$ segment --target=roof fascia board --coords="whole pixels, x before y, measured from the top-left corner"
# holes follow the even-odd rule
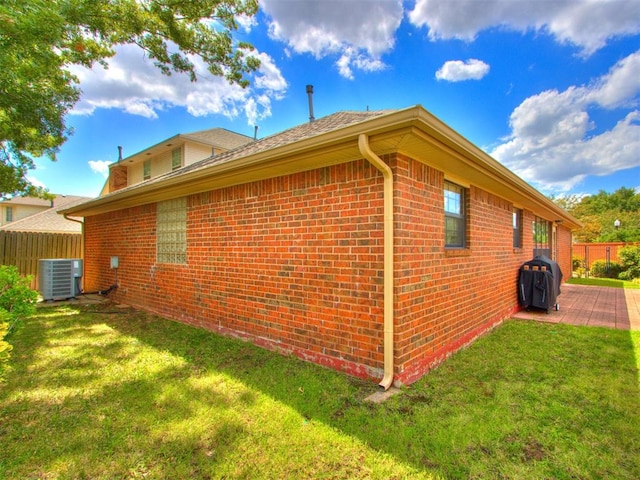
[[[532,210],[544,211],[553,220],[560,219],[568,223],[574,228],[579,228],[583,225],[566,211],[545,196],[499,162],[431,114],[422,108],[419,117],[429,128],[423,138],[431,143],[435,143],[434,139],[439,139],[443,145],[447,145],[450,152],[455,152],[462,161],[469,164],[472,168],[481,169],[485,175],[497,181],[514,194],[509,200],[516,201],[521,200],[523,196],[530,198],[534,202],[527,202],[531,205],[538,205],[538,209],[532,208]]]
[[[193,188],[195,184],[206,184],[208,179],[234,171],[250,170],[257,165],[294,155],[298,159],[305,154],[320,149],[327,153],[331,145],[341,144],[352,140],[356,152],[358,135],[363,132],[363,123],[368,127],[364,131],[390,131],[403,123],[409,125],[414,118],[416,106],[407,109],[378,116],[367,121],[354,124],[311,137],[246,156],[232,162],[217,164],[193,170],[181,175],[174,175],[168,178],[158,177],[158,180],[142,183],[131,189],[113,192],[104,197],[100,197],[77,207],[66,210],[62,213],[87,216],[153,202],[174,197],[179,186],[184,184],[190,193],[199,193],[204,190]],[[235,175],[236,181],[227,185],[229,186],[243,182]],[[385,121],[389,117],[396,117],[394,122]]]
[[[399,133],[416,135],[468,165],[493,181],[502,185],[511,194],[509,200],[528,205],[535,211],[545,212],[552,219],[561,219],[574,228],[581,227],[578,221],[505,167],[422,107],[418,105],[401,110],[383,114],[370,119],[252,154],[229,162],[204,166],[180,175],[176,175],[141,184],[129,190],[117,191],[74,208],[68,209],[63,213],[81,215],[91,215],[205,191],[257,180],[260,174],[282,175],[311,168],[317,168],[347,161],[345,157],[336,161],[326,160],[320,164],[309,165],[309,159],[317,157],[317,151],[322,151],[324,156],[353,148],[357,153],[357,141],[359,133],[368,133],[372,147],[385,138],[390,138]],[[155,145],[157,146],[184,136],[177,135]]]

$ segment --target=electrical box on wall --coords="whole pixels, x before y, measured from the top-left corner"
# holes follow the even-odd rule
[[[112,256],[110,259],[110,267],[111,269],[115,269],[119,268],[119,257],[117,256]]]

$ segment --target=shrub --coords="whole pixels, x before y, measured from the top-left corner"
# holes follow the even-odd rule
[[[22,277],[15,266],[8,266],[4,265],[0,267],[0,309],[7,311],[14,320],[20,317],[28,315],[34,312],[37,299],[37,292],[29,287],[31,277]]]
[[[29,288],[30,278],[21,277],[16,267],[4,265],[0,267],[0,384],[3,380],[5,374],[8,369],[8,361],[12,347],[5,339],[5,338],[15,323],[20,317],[28,315],[34,312],[37,299],[37,292]]]
[[[12,346],[7,342],[4,339],[8,332],[9,328],[9,314],[4,310],[0,310],[0,383],[4,382],[4,376],[8,368],[8,362],[12,348]]]
[[[640,246],[628,246],[621,249],[618,254],[620,261],[622,271],[620,274],[619,278],[625,280],[632,280],[640,277]]]
[[[584,278],[586,275],[586,269],[583,267],[579,267],[573,271],[573,275],[572,276],[576,278]]]
[[[610,261],[607,268],[607,262],[603,260],[597,260],[592,263],[590,271],[591,276],[598,278],[610,278],[617,279],[619,275],[622,270],[621,265],[615,262]]]
[[[573,256],[572,261],[572,269],[575,271],[581,268],[584,268],[584,261],[582,258],[575,256]]]

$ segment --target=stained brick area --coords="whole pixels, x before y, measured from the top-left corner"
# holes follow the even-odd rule
[[[110,256],[119,256],[117,300],[182,321],[249,340],[265,347],[298,355],[305,359],[362,377],[380,380],[383,366],[383,176],[364,160],[187,196],[187,265],[156,263],[156,204],[85,218],[85,290],[104,289],[113,283],[116,273],[108,267]],[[395,171],[395,286],[394,290],[396,379],[402,383],[411,383],[443,359],[517,311],[517,272],[520,265],[531,258],[533,246],[527,225],[531,225],[533,213],[524,211],[525,234],[522,249],[513,249],[512,204],[473,186],[467,186],[468,248],[457,250],[444,249],[443,173],[401,154],[382,157]],[[559,259],[563,269],[572,262],[568,252]],[[570,235],[559,230],[558,236],[564,243]]]

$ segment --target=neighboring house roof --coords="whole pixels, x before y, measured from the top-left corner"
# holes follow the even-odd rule
[[[64,209],[71,208],[76,205],[83,203],[90,199],[89,197],[56,195],[52,207],[19,220],[0,226],[0,230],[9,231],[59,233],[81,233],[82,229],[82,225],[77,221],[67,220],[58,211]],[[51,201],[43,201],[40,199],[31,199],[34,200],[41,200],[44,205],[49,206]]]
[[[189,141],[220,148],[227,150],[233,149],[253,141],[251,137],[233,132],[222,128],[215,128],[213,129],[203,130],[185,134],[178,134],[173,136],[134,154],[124,158],[112,164],[111,167],[126,162],[128,163],[141,161],[152,156],[155,156],[174,149]]]
[[[215,128],[179,135],[183,138],[219,146],[228,150],[233,149],[253,141],[251,137],[233,132],[222,128]]]
[[[39,198],[29,197],[14,197],[9,199],[3,200],[0,203],[4,205],[14,205],[35,206],[47,208],[52,205],[52,201]]]
[[[362,158],[358,145],[360,135],[367,135],[372,150],[379,155],[397,152],[425,162],[453,178],[457,178],[500,196],[547,219],[563,221],[568,228],[579,228],[579,222],[565,211],[512,172],[427,111],[421,105],[401,110],[356,112],[339,112],[244,145],[135,185],[116,191],[66,210],[75,215],[87,216],[253,181],[329,166]]]

